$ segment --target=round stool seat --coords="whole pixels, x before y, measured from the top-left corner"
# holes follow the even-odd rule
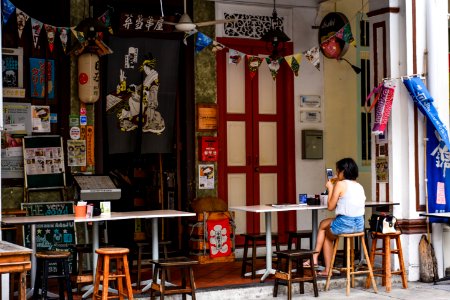
[[[102,248],[96,249],[96,253],[98,254],[107,255],[114,255],[127,254],[129,253],[129,249],[127,248],[112,247],[110,248]]]
[[[364,232],[359,232],[355,233],[341,234],[340,234],[337,236],[342,237],[349,237],[347,238],[354,237],[359,237],[364,236]]]
[[[70,252],[66,251],[40,251],[35,254],[36,258],[45,259],[59,259],[68,258],[71,254]]]

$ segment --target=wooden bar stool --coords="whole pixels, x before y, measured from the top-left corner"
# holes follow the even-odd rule
[[[296,241],[295,245],[296,245],[295,249],[300,250],[301,248],[301,239],[305,238],[309,239],[309,249],[313,249],[312,240],[312,230],[298,230],[296,231],[288,231],[288,250],[292,250],[292,244],[294,240]]]
[[[278,289],[278,284],[287,285],[287,299],[291,300],[292,296],[292,283],[300,283],[300,294],[304,294],[304,282],[310,282],[313,284],[314,296],[318,298],[318,290],[317,286],[316,275],[313,264],[307,267],[303,267],[303,260],[313,261],[313,255],[316,251],[302,250],[286,250],[274,252],[278,257],[274,284],[273,297],[277,297]],[[297,268],[295,272],[293,272],[293,261],[297,262]],[[282,265],[282,260],[286,260],[285,266],[288,265],[283,270]],[[306,268],[308,272],[304,272]]]
[[[160,299],[163,300],[165,295],[182,294],[182,299],[186,300],[186,294],[191,294],[192,300],[196,300],[195,293],[196,288],[195,285],[193,270],[193,266],[198,264],[198,261],[190,259],[186,257],[175,257],[171,258],[155,260],[151,260],[155,267],[152,279],[150,294],[151,300],[154,300],[156,296],[157,291],[160,295]],[[181,285],[174,285],[166,286],[166,269],[173,269],[181,271]],[[189,277],[189,285],[188,287],[186,277]],[[158,284],[158,279],[160,276],[160,281]]]
[[[144,255],[151,255],[151,243],[147,242],[138,242],[136,243],[137,249],[137,253],[134,254],[137,256],[137,283],[140,285],[142,277],[142,272],[150,270],[150,268],[145,267],[145,265],[143,269],[142,259]],[[162,254],[165,259],[168,258],[169,254],[168,247],[173,243],[170,241],[159,241],[158,245],[160,249],[159,248],[159,253]],[[166,270],[166,277],[170,282],[170,274],[168,270]]]
[[[69,258],[71,253],[67,251],[42,251],[35,254],[37,261],[36,278],[34,286],[33,299],[39,299],[39,289],[41,289],[41,295],[42,299],[48,299],[47,295],[48,289],[48,279],[54,278],[58,278],[59,294],[59,299],[65,299],[64,288],[65,286],[67,293],[67,297],[69,300],[73,299],[70,279],[69,266]],[[55,275],[49,275],[49,267],[50,263],[56,263],[57,269]]]
[[[131,281],[129,273],[129,268],[127,256],[129,249],[125,248],[111,247],[109,248],[100,248],[95,251],[98,255],[97,266],[94,285],[93,299],[100,299],[105,300],[114,297],[122,299],[125,294],[130,300],[134,299],[131,285]],[[118,296],[108,296],[109,280],[117,280]],[[110,264],[111,260],[116,260],[116,269],[114,273],[110,269]],[[125,279],[126,293],[123,290],[123,279]],[[99,295],[99,287],[102,283],[102,293]]]
[[[326,291],[329,290],[331,276],[334,268],[334,264],[339,243],[339,238],[344,238],[344,242],[346,246],[346,263],[343,268],[339,268],[340,271],[346,271],[346,295],[348,296],[350,293],[350,286],[353,288],[355,284],[354,274],[368,274],[368,280],[371,280],[375,293],[378,292],[374,277],[371,263],[369,257],[364,239],[364,232],[357,232],[359,233],[344,234],[338,235],[338,237],[335,241],[333,251],[333,255],[331,261],[331,266],[329,270],[326,282],[325,289]],[[367,262],[367,270],[355,271],[354,264],[354,238],[361,238],[361,247],[364,252],[365,258]]]
[[[257,247],[257,242],[262,240],[265,244],[266,238],[266,233],[258,233],[256,234],[240,234],[245,237],[244,245],[244,249],[241,273],[241,277],[244,278],[247,269],[247,265],[251,267],[251,279],[255,279],[256,269],[255,271],[256,265],[256,260],[259,258],[256,253]],[[272,234],[272,243],[275,243],[276,251],[280,251],[280,247],[278,238],[278,234]],[[251,261],[248,257],[248,250],[249,246],[252,247],[252,254]]]
[[[402,247],[400,238],[401,232],[397,231],[396,233],[392,233],[386,234],[381,233],[373,232],[372,237],[372,246],[370,256],[370,262],[373,267],[376,254],[382,256],[382,265],[380,269],[373,269],[374,275],[382,278],[382,285],[386,287],[386,292],[390,292],[392,287],[391,279],[393,275],[401,275],[402,281],[402,287],[406,289],[408,287],[405,268],[404,264]],[[396,271],[391,271],[391,254],[397,254],[400,266],[400,270]],[[395,240],[397,249],[391,249],[391,240]],[[377,249],[377,241],[382,239],[382,247]],[[366,288],[370,287],[370,281],[366,281]]]

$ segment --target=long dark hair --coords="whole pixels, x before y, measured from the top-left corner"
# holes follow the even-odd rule
[[[350,180],[355,180],[359,177],[359,172],[358,167],[355,161],[351,158],[343,158],[336,163],[336,167],[337,171],[343,171],[344,173],[344,178]]]

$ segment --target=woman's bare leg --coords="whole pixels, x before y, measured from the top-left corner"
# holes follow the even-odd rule
[[[336,236],[332,234],[329,228],[328,228],[325,233],[325,238],[323,246],[323,254],[324,258],[325,268],[323,271],[324,274],[328,274],[329,269],[331,266],[331,260],[333,252],[333,242],[336,238]]]
[[[313,255],[315,265],[318,264],[318,257],[324,246],[324,244],[326,240],[326,233],[329,228],[331,223],[334,219],[335,218],[328,218],[323,220],[322,220],[319,226],[318,233],[316,239],[315,251],[317,251],[318,252]]]

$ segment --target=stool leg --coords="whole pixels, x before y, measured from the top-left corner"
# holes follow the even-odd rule
[[[337,238],[334,243],[334,248],[332,258],[330,264],[330,266],[327,278],[325,287],[325,291],[327,291],[329,290],[331,275],[332,277],[332,272],[334,265],[336,255],[338,247],[339,242],[339,238]]]
[[[295,260],[296,262],[296,269],[297,267],[296,274],[297,272],[296,277],[304,277],[304,273],[303,258],[305,257],[299,257],[297,258],[289,258],[289,260]],[[299,285],[300,294],[304,294],[304,282],[300,280]],[[290,276],[290,277],[292,281],[293,275]]]
[[[351,238],[350,239],[350,255],[351,273],[351,287],[354,288],[355,286],[355,273],[354,275],[355,269],[354,265],[355,257],[355,245],[358,243],[355,243],[355,237]]]
[[[245,237],[244,244],[244,249],[242,265],[241,273],[241,277],[243,278],[245,277],[247,261],[248,249],[248,239],[249,238]]]
[[[186,289],[186,273],[187,269],[185,268],[181,268],[181,285],[182,289]],[[183,293],[182,296],[182,300],[186,300],[186,294]],[[167,276],[167,273],[166,274]]]
[[[109,275],[110,263],[110,259],[109,255],[105,255],[104,257],[103,268],[103,273],[102,292],[102,300],[107,300],[108,296],[109,282]]]
[[[137,269],[137,283],[136,285],[138,289],[140,289],[141,281],[141,273],[142,253],[143,249],[141,248],[144,246],[139,246],[138,248],[138,252]]]
[[[66,278],[58,277],[58,285],[59,295],[60,299],[65,299],[64,290],[64,284],[65,286],[64,280]],[[62,276],[63,274],[63,263],[59,258],[56,262],[57,268],[57,274],[58,276]],[[65,274],[64,275],[65,277]]]
[[[251,273],[251,278],[254,279],[255,279],[256,276],[255,275],[256,256],[256,252],[257,248],[256,245],[257,243],[255,239],[253,239],[252,242],[252,256]],[[272,266],[267,266],[270,267]]]
[[[156,265],[154,265],[154,268],[152,280],[152,285],[150,291],[150,296],[151,300],[155,300],[155,295],[156,293],[154,291],[154,286],[156,287],[158,286],[157,282],[158,278],[158,266]]]
[[[71,283],[70,277],[69,266],[69,262],[68,260],[64,260],[63,264],[64,270],[65,282],[66,280],[67,296],[68,300],[72,300],[73,299]]]
[[[343,238],[345,239],[346,249],[346,295],[349,296],[350,292],[351,278],[350,280],[351,268],[351,261],[350,263],[351,258],[351,254],[350,252],[352,251],[351,244],[351,238]]]
[[[38,299],[39,297],[39,290],[42,284],[42,261],[39,259],[37,259],[36,262],[37,266],[35,275],[35,279],[33,295],[33,299]]]
[[[400,235],[399,235],[395,237],[396,243],[396,245],[398,253],[398,256],[401,273],[402,283],[402,287],[406,289],[408,286],[406,275],[406,272],[404,264],[402,247],[401,242]]]
[[[21,300],[25,300],[26,298],[26,271],[20,273],[19,290],[19,299]]]
[[[98,296],[99,290],[100,281],[103,268],[103,256],[99,255],[98,258],[94,284],[93,298],[95,299],[96,296]]]
[[[117,288],[118,292],[119,300],[123,300],[124,299],[123,286],[123,277],[117,277]],[[118,257],[116,259],[116,271],[117,275],[124,275],[124,268],[123,266],[122,259]]]
[[[368,272],[369,270],[369,274],[368,276],[370,277],[375,293],[377,293],[378,292],[374,276],[372,266],[371,259],[370,261],[369,257],[364,239],[362,239],[362,244],[361,242],[362,249],[364,252],[364,256],[367,262]]]
[[[123,265],[125,276],[125,280],[127,291],[127,296],[129,300],[132,300],[133,298],[133,294],[132,289],[130,276],[129,271],[129,266],[128,262],[127,255],[124,255],[123,260]]]
[[[49,265],[48,260],[44,260],[43,268],[42,285],[42,290],[41,295],[42,299],[47,299],[48,280],[48,273]]]
[[[290,250],[292,249],[292,238],[293,240],[292,234],[289,234],[288,237],[288,242],[287,249]]]
[[[164,268],[161,268],[160,270],[161,274],[160,277],[161,275],[160,291],[161,291],[160,296],[160,300],[164,300],[165,292],[166,275]]]
[[[392,276],[391,269],[391,256],[390,237],[388,236],[387,235],[384,239],[384,243],[385,261],[385,265],[384,265],[386,273],[386,280],[385,278],[386,284],[386,291],[389,292],[390,292],[392,287],[391,280]]]
[[[374,275],[376,271],[374,267],[375,254],[376,250],[377,238],[374,236],[372,239],[372,244],[370,252],[370,263],[372,267],[373,271],[373,273]],[[366,288],[369,288],[371,283],[369,275],[366,280],[366,285],[365,283]]]
[[[196,290],[195,282],[194,277],[193,268],[191,267],[189,267],[189,273],[191,289],[191,298],[192,300],[196,300],[195,292]]]
[[[290,300],[291,300],[292,296],[292,261],[289,257],[288,260],[288,267],[287,274],[288,272],[287,289],[287,299]]]
[[[314,296],[317,297],[319,296],[318,291],[316,275],[316,273],[314,269],[314,264],[310,264],[310,269],[313,279],[313,284]],[[313,254],[311,253],[309,258],[310,262],[313,261]],[[302,265],[303,267],[303,263],[301,260]]]
[[[279,279],[275,278],[274,282],[273,297],[277,297],[278,287]],[[276,269],[277,271],[281,271],[282,261],[282,259],[280,255],[277,255],[277,264]]]

